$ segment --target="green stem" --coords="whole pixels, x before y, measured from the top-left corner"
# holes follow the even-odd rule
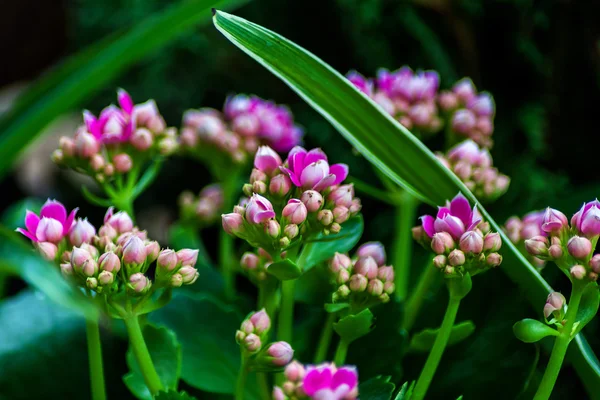
[[[145,342],[140,326],[137,315],[131,315],[124,319],[129,337],[129,341],[147,386],[152,394],[152,395],[156,395],[159,391],[163,390],[163,385],[157,373]]]
[[[396,235],[392,249],[394,250],[393,257],[393,263],[395,270],[395,292],[398,300],[403,300],[407,297],[410,275],[410,263],[412,255],[413,241],[411,230],[415,223],[416,213],[419,202],[413,195],[406,191],[399,192],[398,200],[399,204],[396,208],[395,233]]]
[[[105,400],[106,398],[101,344],[99,325],[97,321],[86,319],[86,328],[88,352],[92,400]]]
[[[349,342],[342,338],[340,338],[334,357],[334,362],[336,366],[340,366],[344,365],[346,358],[350,342]]]
[[[585,286],[575,281],[572,288],[571,296],[569,300],[567,312],[565,317],[566,323],[555,340],[549,362],[541,382],[535,395],[533,400],[544,400],[549,399],[557,379],[567,351],[569,344],[572,339],[571,334],[576,318],[577,313]]]
[[[242,359],[237,379],[235,396],[235,400],[244,400],[245,388],[246,381],[248,373],[246,366],[247,362],[246,356],[242,353]]]
[[[272,396],[271,395],[271,391],[269,387],[267,376],[267,373],[263,372],[259,372],[256,376],[257,376],[257,382],[259,389],[261,398],[264,400],[270,400]]]
[[[295,280],[287,280],[281,282],[281,307],[279,315],[277,338],[281,341],[285,341],[291,344],[292,338],[293,323],[294,303],[295,299],[294,298]]]
[[[331,342],[333,331],[333,325],[335,321],[336,317],[336,313],[329,313],[325,324],[323,327],[314,359],[314,363],[317,364],[324,362],[326,360],[329,347]]]
[[[437,335],[432,349],[428,357],[424,367],[418,379],[412,395],[411,400],[420,400],[424,399],[446,347],[457,315],[461,300],[467,295],[471,288],[471,279],[468,274],[461,278],[453,278],[447,279],[447,284],[449,292],[449,302],[441,326]]]
[[[439,275],[439,271],[433,266],[431,261],[428,262],[421,274],[418,281],[416,289],[411,294],[405,304],[404,315],[402,323],[402,329],[409,332],[414,324],[423,304],[424,300],[432,285],[436,280]]]
[[[273,322],[275,319],[275,313],[277,306],[277,281],[273,279],[269,278],[259,284],[259,293],[258,308],[260,309],[265,308],[265,310]]]

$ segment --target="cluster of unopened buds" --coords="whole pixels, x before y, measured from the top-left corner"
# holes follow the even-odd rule
[[[184,114],[181,135],[182,145],[194,154],[201,158],[212,158],[211,152],[216,148],[221,152],[228,154],[233,161],[243,163],[250,154],[254,154],[260,145],[268,145],[280,152],[285,152],[302,142],[303,130],[294,123],[293,116],[288,108],[259,98],[255,96],[240,95],[227,98],[222,113],[217,110],[209,108],[188,111]]]
[[[311,365],[305,366],[294,360],[285,368],[284,372],[285,380],[281,386],[274,387],[273,394],[273,400],[295,400],[304,399],[327,400],[354,400],[358,398],[358,373],[355,367],[351,366],[336,367],[334,363],[325,363],[315,366]]]
[[[405,66],[393,72],[383,69],[378,71],[376,79],[368,79],[353,70],[346,76],[354,85],[377,103],[389,114],[399,121],[402,125],[416,133],[424,135],[438,132],[442,128],[443,123],[439,116],[438,108],[436,102],[439,86],[439,75],[434,71],[421,71],[413,72],[410,68]]]
[[[546,264],[545,261],[530,254],[525,249],[525,241],[537,236],[547,236],[546,232],[542,231],[542,226],[545,210],[534,211],[524,215],[522,219],[515,216],[508,219],[504,225],[504,229],[511,242],[520,247],[525,253],[531,263],[539,269],[543,268]]]
[[[439,153],[436,155],[444,165],[451,170],[462,180],[472,193],[481,199],[490,200],[494,200],[506,192],[510,183],[510,178],[506,175],[499,173],[497,169],[492,166],[492,158],[488,150],[480,148],[475,142],[469,139],[455,146],[448,151],[446,155]]]
[[[483,147],[488,148],[492,147],[493,142],[492,137],[494,126],[495,105],[491,95],[485,92],[477,93],[476,89],[472,81],[468,78],[464,78],[455,84],[450,91],[441,91],[438,97],[438,103],[441,109],[447,117],[450,131],[455,135],[461,138],[457,141],[467,138],[471,139]]]
[[[394,280],[394,270],[392,266],[385,265],[386,255],[383,245],[378,242],[369,242],[359,247],[354,257],[350,258],[347,254],[335,253],[334,257],[328,262],[332,278],[337,287],[332,297],[333,303],[349,303],[350,312],[355,313],[379,303],[384,303],[388,302],[395,289]]]
[[[541,222],[542,234],[530,238],[525,241],[526,250],[533,256],[546,261],[554,261],[560,269],[570,276],[574,280],[583,280],[596,281],[600,272],[600,254],[593,255],[600,232],[600,203],[598,199],[584,204],[580,210],[571,217],[570,225],[566,216],[559,210],[548,208],[544,211]]]
[[[256,371],[275,371],[280,370],[291,362],[293,358],[294,352],[291,346],[286,342],[280,341],[266,344],[271,326],[271,320],[264,308],[262,310],[250,313],[248,317],[243,321],[235,336],[237,342],[240,346],[247,368]]]
[[[240,261],[240,265],[242,269],[249,277],[253,282],[257,284],[266,280],[269,276],[267,272],[268,267],[273,263],[272,257],[268,252],[261,248],[259,248],[256,253],[252,252],[247,252],[243,254]],[[285,259],[285,251],[281,256]]]
[[[178,287],[184,284],[193,284],[199,276],[194,266],[198,256],[198,250],[184,249],[177,252],[168,249],[162,250],[157,242],[149,240],[146,233],[137,228],[127,213],[121,212],[114,213],[112,207],[106,212],[103,225],[97,230],[85,219],[74,220],[76,209],[67,216],[66,208],[60,203],[50,199],[42,208],[39,216],[27,210],[24,228],[17,229],[34,242],[40,253],[47,259],[59,264],[63,276],[74,280],[77,284],[100,293],[111,294],[123,287],[132,295],[143,295],[151,289],[152,281],[145,275],[151,264],[156,260],[156,269],[154,282],[157,287]]]
[[[269,252],[283,250],[301,238],[321,232],[326,234],[337,233],[342,229],[341,225],[361,210],[360,200],[354,197],[354,189],[352,185],[341,185],[348,175],[348,167],[343,164],[329,165],[326,155],[319,148],[308,151],[301,147],[295,147],[290,151],[285,164],[274,150],[266,146],[261,146],[257,151],[249,184],[244,185],[244,193],[249,197],[233,208],[234,212],[222,215],[223,227],[227,233],[240,237],[248,242],[253,246],[262,248]]]
[[[220,184],[212,184],[203,188],[197,197],[189,191],[185,191],[180,195],[179,200],[181,219],[185,221],[193,221],[203,226],[210,224],[216,221],[220,215],[222,211],[224,200],[224,196],[222,188]]]
[[[175,128],[168,128],[153,99],[141,104],[134,104],[129,94],[121,88],[118,92],[118,99],[119,107],[111,105],[102,110],[98,118],[88,111],[83,112],[83,125],[78,128],[74,137],[61,137],[58,149],[53,153],[52,158],[58,165],[77,170],[91,176],[101,183],[109,180],[114,176],[127,173],[135,167],[141,167],[147,162],[158,155],[170,155],[178,149],[177,132]]]
[[[422,225],[413,228],[413,237],[424,246],[431,249],[436,255],[433,260],[434,266],[443,271],[446,276],[451,277],[463,276],[466,272],[473,276],[501,264],[502,258],[498,251],[501,247],[503,241],[498,233],[490,231],[489,224],[483,221],[476,207],[471,208],[467,199],[460,193],[444,207],[440,207],[436,217],[428,215],[421,217]]]

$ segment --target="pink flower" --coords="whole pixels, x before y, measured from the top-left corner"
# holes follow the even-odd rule
[[[545,211],[542,220],[542,231],[549,233],[555,232],[556,233],[568,227],[568,221],[566,216],[561,212],[552,208],[548,207]]]
[[[370,79],[366,79],[366,78],[356,71],[350,71],[346,76],[349,81],[361,91],[370,97],[373,95],[373,83]]]
[[[334,364],[323,364],[315,367],[308,367],[306,374],[303,380],[303,389],[305,393],[313,399],[324,399],[339,400],[343,399],[356,398],[358,381],[358,374],[355,368],[346,366],[337,369]]]
[[[481,222],[482,218],[475,206],[472,210],[467,199],[460,193],[445,207],[439,207],[436,218],[426,215],[421,217],[422,225],[427,235],[432,238],[435,233],[442,232],[446,232],[450,234],[454,240],[458,240],[465,232],[473,229]]]
[[[247,222],[254,224],[258,224],[266,221],[270,219],[275,217],[275,213],[272,205],[267,199],[262,196],[257,194],[253,194],[246,208],[245,214]]]
[[[287,158],[288,168],[282,167],[281,169],[288,174],[295,186],[305,189],[322,190],[331,186],[339,184],[346,179],[348,172],[348,166],[344,164],[335,164],[330,166],[327,160],[327,157],[321,149],[313,149],[309,151],[299,146],[292,148]]]
[[[25,224],[26,229],[20,228],[16,230],[35,242],[51,242],[56,244],[68,234],[70,229],[73,224],[78,208],[74,209],[67,216],[67,210],[59,201],[48,199],[46,203],[42,206],[39,216],[28,210],[26,211]]]
[[[271,174],[279,169],[282,163],[282,161],[278,154],[272,149],[267,146],[261,146],[256,153],[254,161],[254,166],[259,170],[267,174]]]
[[[600,234],[600,203],[597,199],[595,200],[584,204],[580,210],[575,214],[573,216],[571,220],[571,225],[584,235],[589,236],[595,236]]]
[[[492,165],[491,157],[488,151],[479,147],[472,139],[468,139],[450,149],[448,153],[448,158],[451,162],[466,161],[470,164],[482,167],[488,167]]]

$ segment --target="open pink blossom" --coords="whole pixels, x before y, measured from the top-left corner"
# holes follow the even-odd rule
[[[253,194],[246,208],[245,214],[246,220],[250,223],[254,224],[258,224],[266,221],[270,219],[275,217],[275,213],[272,204],[266,198],[262,196],[257,194]]]
[[[77,208],[73,210],[67,216],[67,210],[59,201],[48,199],[46,203],[42,206],[39,216],[31,211],[27,210],[25,220],[25,229],[17,227],[17,231],[23,234],[34,242],[48,242],[57,243],[65,237],[68,233],[73,224],[75,216],[77,212]]]
[[[426,215],[421,217],[422,225],[427,235],[432,238],[435,233],[446,232],[452,236],[456,240],[460,239],[463,233],[470,230],[475,229],[482,219],[482,218],[476,207],[472,208],[467,200],[460,192],[450,203],[443,207],[439,207],[436,218]]]
[[[287,159],[288,164],[288,168],[282,167],[281,169],[288,174],[295,186],[305,189],[322,190],[331,186],[339,184],[345,180],[348,175],[348,166],[344,164],[335,164],[330,166],[324,152],[319,148],[308,151],[300,146],[296,146],[290,152]]]
[[[354,367],[345,366],[337,369],[334,364],[323,364],[315,367],[308,367],[306,374],[304,377],[302,386],[305,393],[313,399],[330,400],[353,399],[357,397],[358,373]]]
[[[573,216],[571,220],[571,225],[584,235],[589,236],[595,236],[600,234],[600,203],[596,198],[596,200],[583,204],[582,208],[575,214]]]

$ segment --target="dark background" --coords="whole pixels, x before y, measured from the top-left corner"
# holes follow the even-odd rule
[[[453,1],[316,0],[296,1],[256,0],[232,12],[277,32],[311,51],[343,74],[352,68],[372,77],[378,68],[396,69],[403,65],[440,71],[443,89],[465,75],[471,77],[479,89],[492,92],[497,106],[493,154],[495,165],[513,179],[508,193],[489,206],[490,213],[500,222],[511,216],[550,205],[570,216],[584,202],[596,197],[600,188],[597,173],[599,143],[598,114],[600,75],[600,1],[529,1],[525,0]],[[127,88],[137,103],[153,97],[170,126],[179,126],[182,112],[188,108],[221,107],[226,95],[234,92],[251,93],[289,105],[297,121],[305,127],[307,147],[322,146],[334,161],[349,163],[352,174],[370,182],[376,179],[368,163],[353,153],[349,144],[281,82],[227,41],[211,25],[204,25],[136,65],[83,105],[95,112],[115,100],[115,87]],[[170,4],[166,0],[48,1],[4,1],[0,6],[0,51],[4,56],[0,66],[0,90],[33,81],[56,62],[113,32],[135,23]],[[469,342],[451,349],[445,359],[464,360],[444,363],[430,398],[456,398],[460,393],[471,394],[468,398],[512,398],[518,391],[498,397],[489,389],[504,379],[507,385],[522,385],[530,375],[533,346],[516,345],[509,327],[519,318],[533,315],[520,290],[499,271],[478,278],[468,306],[463,307],[459,319],[473,319],[480,330]],[[161,176],[136,205],[136,210],[155,209],[171,220],[177,216],[176,197],[184,189],[198,190],[211,180],[205,168],[189,160],[177,159],[169,161]],[[75,182],[57,171],[57,179],[33,192],[38,197],[56,197],[71,207],[82,206],[82,213],[98,223],[104,211],[85,203]],[[390,242],[392,209],[364,197],[365,239]],[[0,210],[33,193],[23,183],[18,166],[13,174],[0,183]],[[568,367],[560,378],[555,398],[584,398],[579,380]],[[429,302],[427,316],[418,326],[435,326],[441,318],[445,297],[441,295]],[[409,356],[404,372],[406,380],[417,376],[422,359]],[[597,324],[592,323],[586,330],[592,346],[600,351]],[[553,286],[566,289],[564,278],[551,271],[544,274]],[[543,371],[548,358],[542,352],[537,372]],[[505,335],[505,343],[486,339],[489,332],[495,337]],[[434,138],[428,145],[436,151],[443,144]],[[205,234],[209,250],[216,230]],[[15,292],[22,286],[13,281],[10,291]],[[125,388],[112,388],[118,394]]]

